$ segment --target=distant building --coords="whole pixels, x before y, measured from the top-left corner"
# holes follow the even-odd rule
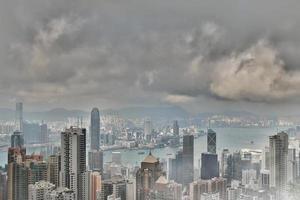
[[[112,152],[112,162],[116,164],[121,165],[122,163],[122,159],[121,152]]]
[[[101,193],[101,200],[104,200],[109,199],[107,198],[112,195],[115,197],[113,198],[118,198],[121,200],[126,200],[126,181],[120,176],[115,176],[110,179],[106,180],[103,180],[101,184],[102,188]]]
[[[137,171],[136,176],[136,191],[137,189],[136,195],[137,195],[136,199],[139,200],[145,200],[150,198],[150,193],[154,188],[155,183],[162,174],[162,169],[159,160],[155,157],[150,152],[148,156],[143,160],[141,164],[141,168]]]
[[[268,190],[270,187],[270,171],[268,170],[261,170],[260,175],[260,188],[265,189],[263,190]]]
[[[59,174],[61,167],[61,159],[60,155],[51,155],[48,157],[47,166],[47,181],[55,185],[55,187],[59,187]]]
[[[16,130],[22,132],[23,130],[23,104],[22,102],[18,102],[17,104],[16,102],[16,111],[15,115],[16,114],[15,118]]]
[[[144,125],[144,136],[145,140],[149,141],[151,140],[152,130],[152,124],[150,120],[145,120]]]
[[[252,169],[248,169],[246,170],[242,170],[242,185],[245,186],[249,185],[252,182],[257,180],[257,176],[255,175],[257,175],[256,170]]]
[[[226,200],[226,189],[227,183],[226,179],[225,179],[221,177],[217,177],[219,178],[215,178],[208,180],[199,180],[191,183],[189,188],[190,192],[190,200],[202,200],[201,195],[208,196],[214,194],[215,196],[218,192],[219,199],[222,200]]]
[[[88,155],[89,169],[92,170],[99,170],[102,174],[103,170],[103,152],[99,150],[93,150],[89,151]]]
[[[173,181],[169,182],[164,176],[162,176],[156,181],[154,189],[151,193],[151,200],[181,200],[182,198],[182,185],[177,183]]]
[[[39,181],[34,184],[30,184],[29,187],[29,200],[45,200],[47,199],[47,195],[52,192],[55,188],[55,185],[45,181]]]
[[[217,154],[207,153],[202,153],[201,156],[201,179],[206,180],[211,179],[215,177],[219,177],[219,166],[218,161]]]
[[[179,136],[179,125],[177,120],[175,120],[173,124],[173,132],[174,136]]]
[[[230,155],[230,153],[228,149],[223,149],[222,153],[221,162],[221,173],[222,177],[226,177],[224,178],[228,177],[228,170],[227,172],[228,166],[228,159]]]
[[[287,184],[287,168],[288,148],[288,134],[283,132],[281,132],[276,135],[271,136],[269,137],[270,157],[270,186],[278,189],[283,192],[286,188]]]
[[[71,127],[70,129],[66,129],[65,131],[61,133],[61,171],[60,175],[61,181],[61,186],[69,188],[74,191],[77,200],[81,200],[82,198],[83,187],[82,182],[82,176],[86,169],[86,129],[79,128],[75,127]]]
[[[65,188],[59,187],[61,188],[57,188],[57,189],[52,191],[51,193],[47,194],[47,198],[45,199],[50,200],[76,200],[76,194],[71,189]]]
[[[83,185],[83,192],[82,199],[85,200],[98,200],[97,197],[98,196],[101,194],[101,176],[99,172],[95,171],[86,171],[83,175],[83,181],[82,179]]]
[[[41,133],[41,126],[37,123],[33,123],[25,122],[23,123],[23,127],[24,139],[26,144],[36,144],[41,143],[40,139]]]
[[[211,153],[216,154],[216,132],[211,129],[208,129],[207,134],[207,152]]]
[[[127,181],[126,186],[126,200],[136,200],[136,181],[133,177],[131,180],[131,178]]]
[[[47,124],[43,123],[42,125],[41,123],[40,129],[41,129],[40,133],[40,137],[39,142],[43,144],[48,143],[49,141],[48,127]]]
[[[0,200],[5,200],[9,199],[7,197],[7,173],[0,171]]]
[[[183,142],[182,163],[182,184],[185,186],[189,185],[189,183],[193,182],[194,178],[194,137],[195,136],[186,134],[186,135],[183,136]]]
[[[16,148],[23,148],[24,146],[24,139],[23,134],[19,131],[15,131],[11,136],[11,147]]]
[[[296,149],[288,149],[287,167],[287,183],[294,183],[296,178],[297,178],[297,166],[296,153]]]
[[[91,126],[90,128],[91,150],[99,150],[100,146],[100,118],[99,109],[97,108],[93,108],[91,114]]]

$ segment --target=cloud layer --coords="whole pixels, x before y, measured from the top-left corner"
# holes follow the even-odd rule
[[[29,0],[25,2],[0,0],[1,31],[0,36],[0,99],[3,107],[9,105],[11,101],[22,100],[37,107],[54,107],[58,106],[86,108],[95,105],[104,107],[163,104],[175,104],[193,108],[205,101],[208,107],[212,101],[224,107],[229,101],[250,103],[255,102],[267,104],[296,101],[300,95],[299,83],[300,79],[299,69],[300,45],[299,38],[300,28],[298,24],[300,17],[298,10],[300,6],[298,2],[290,0],[284,2],[277,0],[261,2],[257,0],[249,1],[231,0],[224,2],[214,0],[208,1],[152,0],[154,1],[138,0],[89,1],[59,0],[47,1]]]

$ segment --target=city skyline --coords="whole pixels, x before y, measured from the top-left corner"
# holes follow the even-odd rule
[[[300,3],[296,0],[104,0],[0,0],[0,200],[299,200],[300,192],[300,58]]]

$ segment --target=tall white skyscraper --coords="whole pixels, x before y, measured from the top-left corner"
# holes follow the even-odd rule
[[[21,133],[23,130],[23,103],[21,102],[17,102],[16,105],[15,118],[15,122],[16,130],[20,131]]]
[[[61,186],[68,188],[74,191],[77,200],[82,199],[83,185],[82,181],[82,177],[86,169],[86,129],[79,128],[75,127],[71,127],[70,129],[66,129],[65,132],[61,132],[61,171],[60,175],[61,179]]]
[[[269,152],[270,160],[270,187],[274,187],[281,191],[286,189],[287,183],[287,167],[288,147],[288,134],[283,132],[281,132],[276,135],[270,136],[269,139],[269,144],[270,150],[269,148],[270,154]]]

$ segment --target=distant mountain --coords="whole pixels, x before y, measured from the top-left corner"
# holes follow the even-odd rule
[[[88,117],[89,115],[89,113],[85,111],[79,110],[69,110],[62,108],[56,108],[48,111],[34,112],[25,112],[24,115],[24,119],[31,120],[44,120],[49,121],[60,120],[64,120],[70,117]]]
[[[195,116],[198,118],[205,118],[210,117],[216,115],[221,115],[231,117],[257,117],[259,116],[255,114],[247,111],[226,111],[222,112],[212,112],[200,113]]]
[[[110,113],[110,112],[114,113],[114,112],[125,118],[132,118],[130,119],[137,118],[149,118],[154,120],[165,119],[186,118],[190,116],[188,112],[181,108],[176,106],[157,106],[155,107],[132,107],[124,108],[116,110],[104,110],[103,113],[106,114]]]

